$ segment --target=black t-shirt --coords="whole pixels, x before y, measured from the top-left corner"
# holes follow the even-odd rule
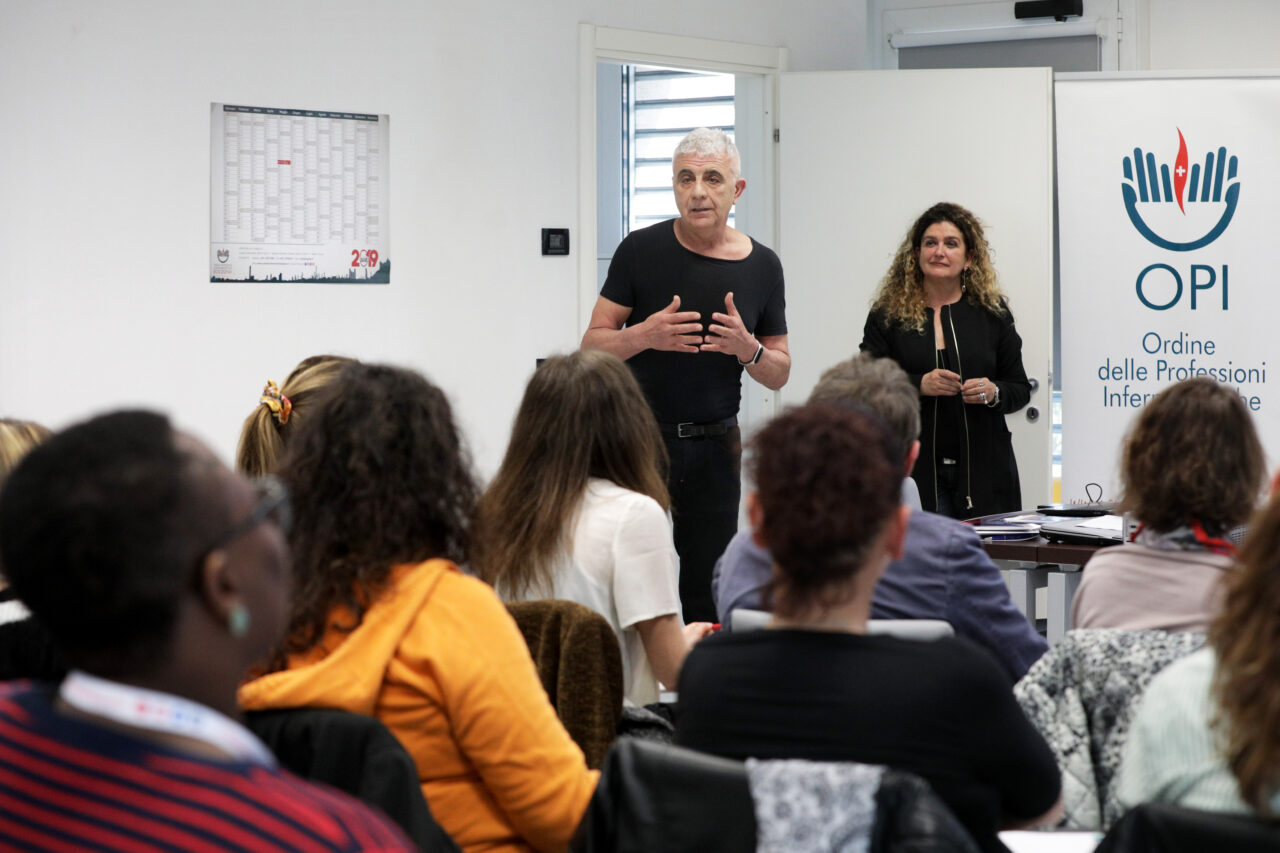
[[[689,654],[680,674],[675,743],[728,758],[801,759],[886,764],[924,777],[984,850],[1004,850],[996,836],[1002,817],[1033,818],[1054,804],[1060,791],[1059,773],[1053,754],[1016,703],[1008,677],[986,652],[962,639],[922,642],[879,636],[788,630],[768,630],[716,636],[701,641]]]
[[[601,295],[613,302],[633,309],[626,324],[635,325],[669,305],[676,294],[681,298],[680,311],[699,311],[704,329],[712,323],[713,312],[726,312],[725,297],[730,291],[747,330],[758,337],[786,334],[784,280],[778,255],[752,239],[752,252],[742,260],[726,260],[707,257],[683,247],[674,234],[674,220],[667,220],[629,234],[616,249]],[[646,350],[628,360],[660,423],[723,421],[736,415],[739,408],[741,367],[733,355],[707,352],[692,353]]]

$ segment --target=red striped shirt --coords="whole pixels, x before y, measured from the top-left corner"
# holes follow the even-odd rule
[[[285,771],[241,761],[215,761],[181,753],[54,712],[49,688],[17,683],[0,686],[0,849],[52,851],[253,851],[257,853],[414,850],[398,829],[377,812],[344,794],[302,780]]]

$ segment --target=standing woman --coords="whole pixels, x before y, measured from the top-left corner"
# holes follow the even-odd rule
[[[992,266],[982,226],[974,214],[959,205],[942,202],[928,209],[916,220],[881,282],[865,324],[861,349],[879,357],[892,357],[907,373],[921,393],[922,452],[912,475],[919,487],[922,509],[964,519],[1022,508],[1018,471],[1005,415],[1019,410],[1029,401],[1030,389],[1021,358],[1021,341]]]
[[[687,649],[712,629],[705,621],[682,626],[675,551],[664,476],[666,453],[655,419],[633,374],[620,359],[596,349],[549,358],[533,375],[524,396],[502,466],[479,505],[474,569],[508,601],[552,598],[572,600],[603,615],[617,635],[622,654],[625,699],[639,706],[659,701],[658,681],[674,689]]]

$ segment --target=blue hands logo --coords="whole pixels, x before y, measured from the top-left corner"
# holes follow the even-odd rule
[[[1173,251],[1192,251],[1208,245],[1218,238],[1230,224],[1238,203],[1237,156],[1228,156],[1225,146],[1207,153],[1203,164],[1189,165],[1186,142],[1179,128],[1179,150],[1171,171],[1168,163],[1157,165],[1154,155],[1137,148],[1123,160],[1124,181],[1121,186],[1126,210],[1133,225],[1143,237],[1156,246]]]

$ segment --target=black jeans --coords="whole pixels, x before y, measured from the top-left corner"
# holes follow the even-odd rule
[[[715,564],[737,531],[741,495],[740,476],[741,430],[735,425],[722,437],[680,439],[663,431],[670,462],[668,485],[672,506],[675,546],[680,558],[679,588],[685,622],[716,620],[716,611],[711,592],[711,578]]]

